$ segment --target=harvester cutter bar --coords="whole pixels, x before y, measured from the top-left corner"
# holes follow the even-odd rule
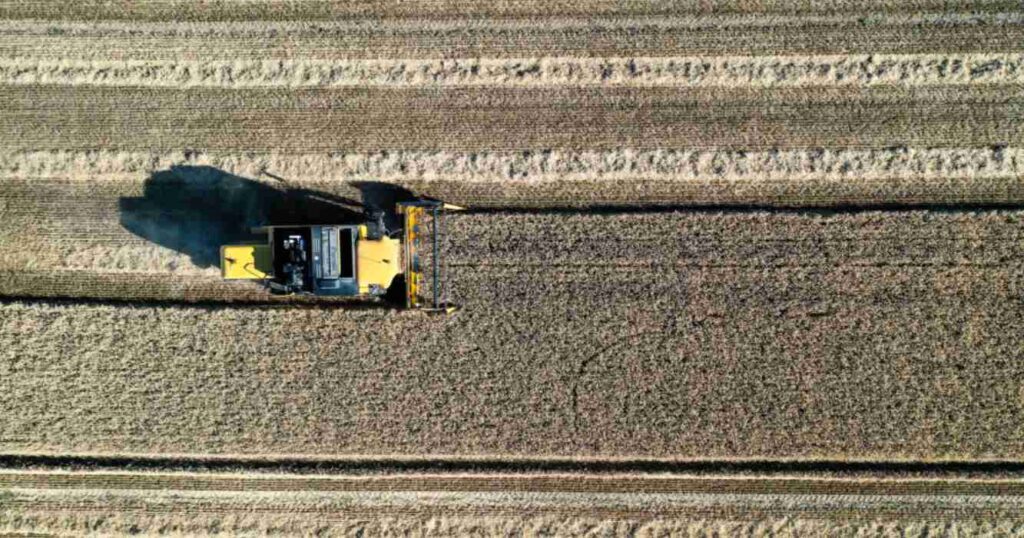
[[[403,254],[405,258],[405,303],[407,308],[421,308],[427,311],[442,312],[449,312],[453,310],[447,299],[446,289],[442,280],[443,262],[440,246],[440,235],[444,230],[444,210],[459,210],[463,208],[431,200],[420,200],[398,204],[403,217]],[[425,304],[420,295],[423,279],[422,260],[419,255],[423,232],[424,217],[429,210],[430,216],[430,232],[432,245],[431,276],[431,300],[429,306]]]

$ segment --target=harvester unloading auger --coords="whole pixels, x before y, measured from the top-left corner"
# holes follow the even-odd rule
[[[221,248],[222,278],[264,281],[273,293],[388,299],[406,308],[448,313],[456,309],[448,302],[442,279],[442,262],[439,242],[443,227],[444,211],[464,209],[431,199],[396,203],[398,229],[388,229],[380,215],[361,224],[261,226],[252,231],[268,235],[265,243],[226,245]],[[424,258],[421,254],[425,237],[431,241],[430,273],[424,271]],[[424,291],[428,288],[430,293],[425,298]]]

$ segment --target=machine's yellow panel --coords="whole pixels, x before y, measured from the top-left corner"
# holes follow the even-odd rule
[[[385,289],[389,287],[396,275],[401,272],[400,263],[401,263],[400,244],[398,240],[386,237],[376,240],[360,239],[357,243],[357,275],[360,293],[367,293],[371,285],[375,284]]]
[[[229,245],[221,247],[221,265],[223,279],[266,279],[272,271],[272,254],[270,246],[265,244],[257,245]]]

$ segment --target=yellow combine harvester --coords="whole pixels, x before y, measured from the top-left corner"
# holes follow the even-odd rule
[[[267,242],[222,246],[221,251],[222,276],[226,279],[264,280],[272,292],[279,294],[307,294],[321,296],[391,298],[407,307],[449,312],[454,309],[444,296],[441,279],[442,264],[439,244],[443,211],[463,209],[438,201],[420,201],[397,203],[396,208],[400,223],[398,230],[386,230],[382,219],[354,225],[304,225],[266,226],[253,230],[267,235]],[[432,242],[430,282],[426,280],[420,250],[426,237]],[[423,298],[424,288],[429,287],[430,299]]]

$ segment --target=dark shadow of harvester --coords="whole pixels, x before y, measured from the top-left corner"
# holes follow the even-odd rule
[[[275,182],[251,180],[207,166],[179,166],[152,174],[145,182],[142,196],[120,199],[120,222],[124,228],[145,239],[189,256],[194,264],[201,267],[221,266],[223,278],[257,280],[275,293],[379,298],[408,307],[427,306],[420,294],[430,288],[431,295],[430,309],[447,311],[447,301],[441,301],[436,223],[446,203],[418,198],[404,188],[381,182],[364,182],[353,184],[360,192],[360,200],[290,185],[282,178],[267,174]],[[430,260],[435,264],[432,279],[424,277],[419,245],[429,235],[435,240]]]
[[[390,229],[394,229],[400,226],[400,215],[397,207],[403,203],[415,202],[418,198],[413,192],[396,185],[382,182],[366,181],[354,182],[351,184],[359,190],[363,206],[367,214],[374,218],[382,215],[385,220],[385,225]]]
[[[120,221],[123,227],[135,234],[157,244],[188,255],[196,266],[207,267],[220,265],[220,246],[259,239],[259,235],[251,233],[253,228],[271,223],[277,225],[322,224],[358,224],[365,220],[358,201],[333,196],[319,192],[273,185],[231,174],[210,166],[182,166],[155,173],[145,181],[142,197],[120,198]]]

